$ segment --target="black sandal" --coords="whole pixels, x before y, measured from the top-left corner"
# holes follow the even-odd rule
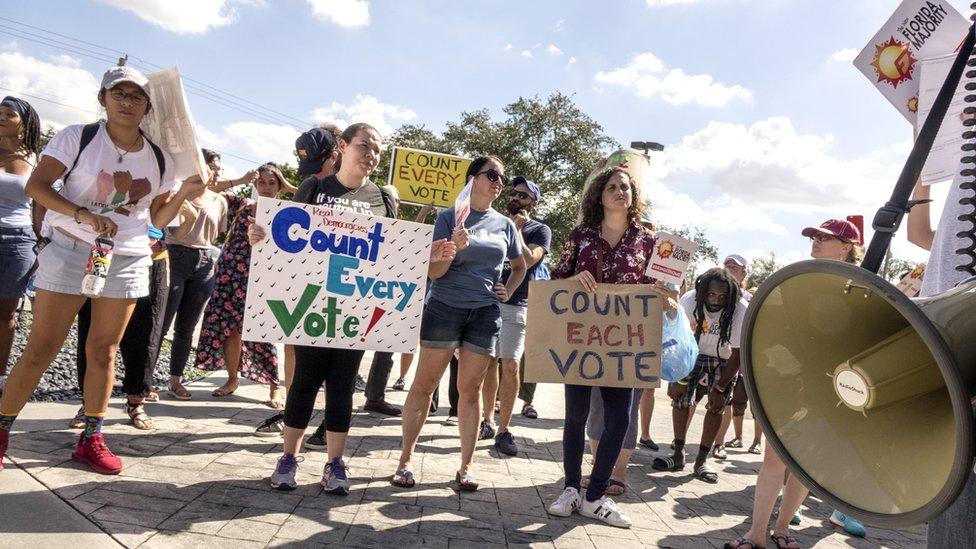
[[[761,546],[752,540],[744,537],[736,539],[732,542],[726,542],[724,545],[724,549],[765,549],[765,546]]]
[[[683,460],[679,463],[675,460],[673,456],[663,458],[659,457],[654,459],[652,463],[652,467],[654,470],[671,472],[683,470],[685,465]]]
[[[795,537],[784,534],[772,534],[770,539],[775,543],[778,549],[800,549],[798,541]]]
[[[714,484],[718,482],[718,474],[711,466],[706,463],[697,467],[694,472],[694,476],[698,479],[709,483]]]
[[[391,484],[398,487],[405,488],[413,488],[415,485],[415,480],[412,472],[406,469],[401,469],[396,471],[396,472],[391,479]]]

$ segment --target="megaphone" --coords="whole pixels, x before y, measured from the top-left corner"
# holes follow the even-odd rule
[[[879,526],[898,527],[922,523],[936,516],[957,498],[973,469],[974,449],[974,422],[971,404],[976,388],[976,280],[972,279],[950,291],[928,299],[910,299],[882,278],[865,269],[838,261],[814,260],[793,264],[778,271],[761,285],[746,311],[741,350],[743,378],[755,414],[771,444],[793,474],[818,497],[849,515]]]

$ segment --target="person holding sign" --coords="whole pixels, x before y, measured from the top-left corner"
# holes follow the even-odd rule
[[[645,273],[656,243],[651,232],[639,223],[643,205],[639,184],[620,166],[600,173],[588,187],[581,204],[581,224],[572,230],[564,247],[558,267],[552,274],[553,279],[576,279],[587,292],[596,292],[598,283],[621,284],[640,284],[648,282]],[[589,415],[592,386],[566,384],[565,389],[565,405],[566,415],[563,432],[564,471],[566,476],[564,492],[548,508],[552,515],[568,517],[576,510],[582,515],[602,521],[613,526],[629,528],[632,522],[606,493],[613,468],[623,445],[629,425],[634,389],[627,387],[599,387],[604,406],[603,428],[585,498],[580,495],[586,423]],[[661,286],[655,285],[652,290],[666,300],[669,312],[677,309],[671,294]]]
[[[457,386],[459,393],[458,414],[461,445],[461,462],[455,478],[458,488],[463,491],[477,490],[478,484],[470,469],[477,440],[481,389],[491,356],[494,352],[501,327],[500,303],[505,303],[523,281],[527,269],[521,238],[513,221],[491,208],[491,204],[500,194],[506,179],[502,162],[497,157],[487,156],[474,159],[465,174],[471,188],[470,210],[463,224],[455,227],[455,208],[445,209],[438,214],[434,230],[434,239],[451,237],[459,250],[453,260],[431,261],[428,275],[433,281],[421,325],[421,348],[418,368],[403,409],[403,448],[392,484],[402,487],[412,487],[415,482],[411,469],[411,459],[422,427],[427,418],[432,396],[456,348],[460,348]],[[500,283],[505,259],[511,263],[511,273],[506,283]]]
[[[39,254],[32,329],[25,349],[8,379],[0,403],[0,468],[7,446],[11,425],[37,386],[43,374],[62,347],[75,317],[88,297],[82,292],[97,293],[97,284],[85,288],[87,265],[96,251],[107,256],[105,244],[93,251],[93,244],[112,241],[113,255],[97,299],[92,299],[92,322],[87,341],[88,368],[84,384],[84,427],[71,458],[102,474],[119,474],[123,462],[107,448],[101,428],[113,386],[115,354],[138,298],[149,295],[151,256],[149,226],[164,227],[176,216],[184,200],[205,185],[199,176],[188,177],[176,192],[172,157],[142,135],[139,125],[152,107],[145,75],[130,67],[117,66],[105,71],[97,97],[105,111],[106,121],[88,125],[67,126],[50,141],[26,184],[26,194],[46,210],[43,231],[50,241]],[[51,186],[59,179],[65,181],[60,193]]]

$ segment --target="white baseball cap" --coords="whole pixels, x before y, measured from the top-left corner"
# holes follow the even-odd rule
[[[723,261],[723,265],[728,262],[731,261],[743,268],[747,267],[748,265],[747,261],[741,255],[737,254],[729,254]]]
[[[109,90],[121,83],[128,82],[139,86],[146,96],[150,97],[148,86],[149,81],[147,77],[139,71],[131,67],[125,66],[116,66],[109,69],[104,73],[101,84],[101,89],[105,90]]]

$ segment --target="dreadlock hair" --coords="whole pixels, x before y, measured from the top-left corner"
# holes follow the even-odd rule
[[[24,101],[23,103],[27,105],[26,112],[27,117],[21,117],[21,127],[22,131],[21,136],[21,146],[23,151],[33,154],[35,157],[41,153],[41,126],[39,116],[33,107]]]
[[[700,326],[704,321],[705,311],[704,311],[707,300],[708,287],[714,280],[723,284],[728,288],[728,297],[720,316],[720,344],[730,343],[733,320],[735,309],[741,297],[741,289],[738,283],[728,270],[720,267],[710,269],[695,279],[695,298],[694,319]]]

